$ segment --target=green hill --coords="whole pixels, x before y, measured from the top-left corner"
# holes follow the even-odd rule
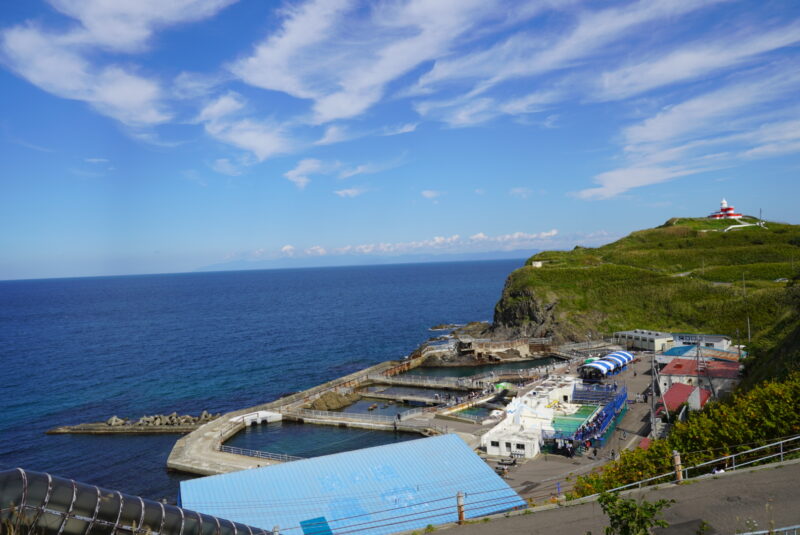
[[[510,275],[495,310],[493,330],[502,335],[554,336],[558,339],[578,341],[619,330],[639,328],[653,330],[716,333],[740,338],[747,345],[748,317],[753,346],[763,353],[771,350],[797,328],[797,314],[793,309],[786,287],[800,267],[800,226],[774,223],[724,231],[732,222],[704,219],[672,219],[660,227],[636,232],[611,244],[596,248],[577,247],[571,251],[546,251],[531,257],[524,266]]]

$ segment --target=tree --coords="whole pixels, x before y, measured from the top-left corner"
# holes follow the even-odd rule
[[[616,494],[602,492],[598,499],[604,513],[608,516],[610,524],[605,530],[605,535],[649,535],[653,527],[668,527],[668,523],[662,519],[657,518],[661,511],[675,502],[674,500],[659,500],[653,503],[643,500],[639,502],[633,499],[622,498]]]

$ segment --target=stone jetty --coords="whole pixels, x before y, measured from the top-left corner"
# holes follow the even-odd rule
[[[103,422],[84,423],[72,426],[62,426],[49,430],[46,434],[114,434],[187,433],[192,432],[201,426],[214,420],[219,417],[220,413],[212,414],[204,410],[199,416],[179,415],[175,412],[168,414],[159,414],[148,416],[143,416],[137,420],[126,418],[120,418],[115,415]]]

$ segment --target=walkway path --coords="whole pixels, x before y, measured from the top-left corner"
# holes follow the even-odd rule
[[[797,482],[800,478],[800,460],[774,465],[698,478],[682,485],[669,484],[647,489],[632,491],[625,496],[652,501],[663,499],[673,499],[677,502],[664,511],[663,518],[671,524],[669,528],[657,530],[661,534],[696,534],[701,521],[712,527],[705,534],[731,534],[800,524],[800,512]],[[498,534],[506,535],[569,534],[583,535],[587,533],[601,534],[608,521],[595,500],[580,504],[554,507],[508,518],[498,514],[488,522],[462,526],[451,525],[453,535],[475,535]]]

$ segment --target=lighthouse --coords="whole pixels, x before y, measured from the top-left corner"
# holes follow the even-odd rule
[[[740,213],[736,213],[734,207],[728,205],[727,201],[723,198],[720,206],[720,210],[709,215],[708,218],[719,219],[738,219],[744,216]]]

